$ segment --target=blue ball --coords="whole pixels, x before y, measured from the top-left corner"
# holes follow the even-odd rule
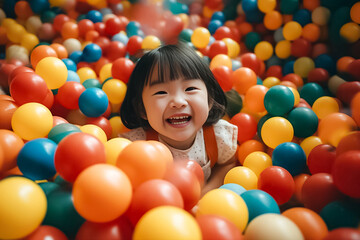
[[[72,52],[69,56],[69,59],[73,61],[76,64],[80,62],[81,61],[83,52],[81,51],[76,51]]]
[[[288,60],[290,61],[287,61],[284,63],[282,71],[283,75],[284,76],[291,73],[294,73],[294,62],[296,61],[292,60]]]
[[[30,0],[29,3],[31,10],[36,14],[40,14],[44,11],[48,9],[50,9],[50,5],[48,0]]]
[[[76,72],[77,70],[77,66],[75,62],[71,59],[67,58],[66,58],[62,59],[62,60],[66,66],[68,70],[70,70]]]
[[[86,14],[86,18],[92,21],[93,23],[102,22],[103,18],[103,16],[101,12],[96,10],[91,10]]]
[[[323,68],[328,71],[328,72],[330,75],[334,75],[336,72],[336,62],[330,55],[326,54],[322,54],[318,56],[314,59],[315,67],[318,68]]]
[[[217,11],[213,13],[211,17],[211,21],[214,20],[218,20],[222,22],[223,24],[225,21],[225,17],[224,13],[220,11]]]
[[[220,27],[224,24],[219,20],[211,20],[208,25],[208,29],[211,35],[213,35],[219,27]]]
[[[139,22],[135,21],[131,21],[127,24],[126,28],[126,32],[128,36],[132,36],[137,34],[136,33],[141,29],[141,26]]]
[[[182,14],[187,14],[189,13],[189,9],[187,5],[176,1],[172,2],[170,2],[169,9],[174,15],[180,14],[184,13]]]
[[[271,213],[280,214],[280,210],[278,205],[274,198],[271,195],[264,191],[255,189],[257,190],[248,190],[241,194],[241,196],[245,202],[248,208],[249,216],[249,222],[258,216],[262,215],[263,214]]]
[[[227,189],[232,191],[239,195],[239,196],[246,191],[246,189],[240,185],[233,183],[227,183],[229,184],[225,184],[219,187],[221,189]]]
[[[272,161],[274,166],[279,166],[284,168],[293,176],[295,176],[301,173],[305,170],[307,166],[306,159],[306,155],[304,151],[300,145],[296,143],[290,142],[286,142],[281,144],[280,144],[273,150],[272,157]]]
[[[88,88],[80,95],[79,100],[79,107],[81,111],[85,116],[90,117],[98,117],[105,113],[108,107],[109,101],[107,96],[105,92],[101,89],[94,87],[90,88]]]
[[[123,33],[119,33],[114,35],[113,36],[111,40],[113,41],[117,41],[123,43],[125,45],[127,45],[129,39],[128,36]]]
[[[231,59],[232,65],[232,70],[234,71],[239,68],[243,66],[242,65],[240,61],[235,59]]]
[[[293,17],[293,21],[295,21],[297,22],[303,27],[307,24],[312,22],[311,13],[309,10],[305,9],[300,9],[294,13]]]
[[[27,177],[33,180],[42,180],[52,178],[56,173],[54,162],[55,151],[58,145],[53,141],[49,139],[45,138],[39,138],[37,139],[31,140],[24,144],[18,155],[17,160],[17,164],[21,172]]]
[[[72,81],[80,83],[80,78],[76,72],[71,70],[68,70],[68,76],[66,81]]]
[[[82,57],[81,55],[81,60],[86,62],[91,63],[98,61],[101,58],[102,54],[102,50],[99,45],[93,43],[89,43],[91,44],[86,45],[83,50]]]
[[[240,3],[243,5],[241,5],[244,12],[246,13],[252,12],[258,10],[257,1],[258,0],[244,0]],[[245,14],[247,15],[249,14]]]

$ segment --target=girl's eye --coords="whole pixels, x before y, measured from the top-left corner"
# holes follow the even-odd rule
[[[192,91],[198,89],[194,87],[188,87],[188,89],[187,87],[185,91]]]
[[[159,91],[154,94],[155,95],[162,95],[167,93],[164,91]]]

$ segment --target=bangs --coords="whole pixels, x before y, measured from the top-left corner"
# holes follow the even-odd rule
[[[200,70],[197,63],[190,57],[186,54],[182,52],[179,55],[179,51],[164,51],[160,50],[155,52],[153,58],[152,66],[150,68],[147,75],[146,75],[144,84],[146,85],[151,84],[157,82],[164,82],[176,80],[181,78],[186,80],[193,79],[202,79],[201,75],[199,74]],[[193,55],[197,55],[195,51]]]

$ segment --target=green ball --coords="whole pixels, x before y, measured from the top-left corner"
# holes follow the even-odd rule
[[[68,123],[63,123],[55,126],[51,129],[48,135],[48,139],[50,139],[54,141],[54,142],[58,144],[62,139],[70,134],[78,132],[81,132],[80,128],[72,124]]]
[[[299,8],[299,1],[297,0],[282,0],[280,3],[280,12],[283,14],[292,14],[296,12]]]
[[[191,37],[193,33],[193,30],[189,29],[183,29],[180,33],[178,37],[179,39],[179,40],[187,42],[191,42]]]
[[[225,92],[226,100],[227,98],[227,103],[226,112],[231,119],[234,115],[235,115],[241,111],[243,105],[241,96],[240,96],[238,92],[232,89],[232,90]]]
[[[307,102],[311,107],[315,101],[319,98],[323,96],[324,96],[324,91],[322,87],[319,84],[315,83],[307,83],[299,90],[300,97],[307,101]]]
[[[255,32],[250,32],[245,35],[245,39],[244,43],[248,50],[253,51],[256,45],[261,41],[261,37],[259,33]]]
[[[305,138],[311,136],[317,131],[318,125],[318,118],[316,114],[315,114],[313,110],[305,107],[297,107],[299,108],[295,108],[291,111],[290,112],[287,117],[288,120],[292,125],[294,129],[294,135],[297,137],[301,138]]]
[[[89,79],[85,80],[82,84],[87,90],[87,88],[96,87],[101,89],[102,88],[102,84],[98,81],[100,80],[94,79]]]
[[[264,106],[268,113],[274,116],[283,116],[287,113],[293,108],[295,99],[294,95],[290,89],[288,87],[280,85],[277,85],[270,88],[265,95],[264,100]]]

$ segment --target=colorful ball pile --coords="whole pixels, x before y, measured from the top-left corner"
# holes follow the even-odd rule
[[[0,239],[7,239],[167,239],[359,239],[360,157],[360,1],[264,0],[220,1],[134,0],[4,0],[0,6]],[[204,174],[199,164],[193,161],[174,161],[170,151],[165,145],[155,141],[132,142],[118,136],[128,130],[120,120],[119,111],[127,90],[129,78],[142,51],[182,41],[195,50],[208,65],[228,99],[225,118],[238,127],[237,165],[228,171],[221,186],[203,194]]]

